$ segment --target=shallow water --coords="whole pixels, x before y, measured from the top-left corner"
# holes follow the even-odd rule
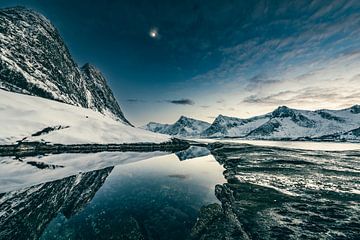
[[[239,139],[233,138],[235,139],[193,139],[199,142],[208,143],[219,142],[226,143],[245,144],[249,144],[259,146],[280,147],[285,148],[298,149],[311,150],[334,151],[360,150],[360,143],[340,142],[321,142],[299,141],[283,141],[261,140],[247,140]]]
[[[211,147],[211,152],[205,148],[192,147],[188,150],[175,154],[157,153],[116,153],[52,155],[40,158],[18,159],[0,159],[0,171],[5,168],[7,172],[14,167],[13,172],[0,176],[0,182],[6,185],[1,189],[13,189],[0,194],[0,239],[218,239],[225,236],[230,239],[357,239],[360,232],[360,151],[339,151],[331,152],[262,146],[225,144]],[[62,167],[39,169],[27,161],[37,161]],[[56,173],[54,178],[49,179],[50,173]],[[19,177],[26,172],[26,178]],[[17,178],[22,180],[16,183]]]

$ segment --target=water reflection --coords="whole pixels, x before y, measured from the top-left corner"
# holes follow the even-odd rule
[[[181,162],[175,153],[163,156],[150,158],[145,161],[138,161],[80,174],[57,180],[6,193],[0,196],[0,220],[1,228],[0,239],[107,239],[111,238],[122,239],[183,239],[189,236],[192,226],[195,224],[200,207],[218,201],[214,195],[215,184],[226,182],[222,174],[223,169],[212,156],[193,158],[188,161]],[[89,160],[94,157],[89,155]],[[195,153],[190,156],[195,157]]]
[[[113,167],[103,169],[85,173],[46,183],[34,186],[17,191],[0,194],[0,239],[38,239],[51,220],[60,213],[68,218],[77,213],[90,201],[112,171]]]
[[[192,146],[187,149],[182,151],[180,151],[175,153],[177,156],[181,161],[190,159],[205,156],[209,155],[212,153],[205,147]]]
[[[195,147],[175,154],[139,156],[130,154],[135,158],[125,158],[125,155],[83,155],[73,159],[62,157],[45,157],[45,163],[63,165],[65,169],[72,164],[80,168],[86,166],[102,166],[107,162],[105,156],[110,156],[109,161],[119,165],[78,174],[64,178],[0,194],[0,239],[207,239],[357,239],[360,229],[360,151],[327,152],[233,144],[212,144],[208,150]],[[59,171],[59,169],[40,169],[31,165],[38,172]],[[82,162],[88,158],[90,162]]]

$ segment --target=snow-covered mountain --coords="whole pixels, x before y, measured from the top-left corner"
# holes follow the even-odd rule
[[[242,119],[234,117],[231,117],[220,115],[213,121],[212,125],[200,134],[204,137],[213,137],[236,136],[244,136],[248,134],[253,130],[265,123],[269,119],[266,115],[258,117],[247,119]]]
[[[0,145],[13,144],[19,141],[27,141],[46,142],[64,144],[88,144],[92,143],[103,144],[142,143],[160,143],[170,141],[170,136],[160,134],[133,127],[111,118],[91,109],[84,108],[35,96],[31,96],[7,91],[0,89]]]
[[[212,124],[201,132],[195,133],[191,136],[197,136],[206,138],[221,137],[237,137],[249,139],[293,139],[291,140],[300,139],[349,140],[360,140],[359,127],[360,129],[360,105],[354,105],[353,107],[340,110],[322,110],[312,111],[292,109],[285,106],[278,107],[276,110],[267,114],[246,119],[242,119],[234,117],[229,117],[220,115],[214,120]],[[167,130],[174,125],[171,125],[150,123],[146,126],[148,130],[159,132],[165,132],[172,135],[172,132]],[[186,136],[178,130],[177,135]]]
[[[339,110],[326,110],[326,109],[314,111],[299,110],[293,109],[283,106],[278,108],[270,114],[264,115],[268,120],[263,124],[250,132],[250,133],[246,135],[247,138],[264,139],[296,139],[309,138],[313,139],[320,138],[326,135],[336,135],[348,132],[360,127],[360,116],[359,105],[356,105],[350,108]]]
[[[21,7],[0,9],[0,88],[10,91],[38,96],[63,102],[74,105],[92,109],[120,120],[126,124],[130,124],[124,116],[105,79],[99,71],[89,64],[87,64],[80,69],[71,56],[69,51],[56,28],[52,25],[50,21],[40,14],[28,9]]]
[[[197,136],[206,129],[210,126],[210,124],[206,122],[190,118],[183,116],[182,116],[173,124],[163,124],[151,122],[141,128],[151,131],[176,136],[190,137],[188,136]]]

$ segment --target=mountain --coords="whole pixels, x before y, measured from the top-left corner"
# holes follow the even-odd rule
[[[128,124],[131,125],[128,121],[124,116],[119,105],[112,92],[109,86],[107,85],[105,77],[102,74],[96,67],[88,63],[81,68],[82,75],[85,82],[86,87],[88,94],[88,107],[92,109],[96,110],[106,115],[110,115],[113,114],[121,119]]]
[[[143,129],[144,129],[155,132],[177,136],[189,137],[190,136],[197,136],[206,129],[210,126],[210,124],[206,122],[183,116],[182,116],[173,124],[163,124],[151,122],[143,127]]]
[[[360,125],[360,105],[354,105],[353,107],[340,110],[328,110],[324,109],[315,111],[299,110],[290,108],[285,106],[281,106],[267,114],[245,119],[220,115],[214,120],[212,124],[202,131],[193,132],[192,136],[197,136],[205,138],[224,137],[236,137],[250,139],[296,140],[305,139],[342,140],[360,141],[359,131]],[[170,131],[175,128],[176,123],[172,125],[151,123],[147,125],[147,130],[166,133],[172,135],[189,136],[187,132],[177,131]]]
[[[234,117],[231,117],[220,115],[213,121],[212,125],[200,134],[204,137],[212,137],[235,136],[244,136],[248,134],[253,130],[265,123],[268,119],[267,115],[252,118],[248,119],[242,119]]]
[[[56,28],[52,25],[50,21],[40,14],[28,9],[21,7],[0,9],[0,88],[10,91],[38,96],[86,108],[90,108],[103,114],[108,115],[130,125],[128,121],[124,116],[105,79],[101,73],[88,63],[80,69],[72,58],[68,49]]]
[[[327,135],[340,134],[348,132],[359,127],[360,127],[359,105],[356,105],[350,108],[339,110],[326,110],[326,109],[314,111],[292,109],[285,106],[280,107],[271,113],[266,115],[269,118],[266,122],[246,135],[247,138],[260,139],[301,139],[305,138],[316,139]]]

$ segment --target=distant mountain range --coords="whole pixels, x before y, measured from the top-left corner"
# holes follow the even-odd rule
[[[215,138],[234,137],[249,139],[286,140],[351,140],[356,141],[360,140],[360,105],[354,105],[352,107],[340,110],[320,110],[312,111],[292,109],[285,106],[278,107],[276,110],[267,114],[245,119],[220,115],[214,120],[212,124],[182,116],[178,121],[173,124],[162,124],[151,122],[142,128],[152,131],[183,137],[192,137]]]
[[[0,88],[9,91],[37,96],[91,109],[121,121],[127,125],[131,125],[122,112],[119,105],[101,72],[89,63],[80,68],[78,66],[72,58],[69,51],[56,28],[44,16],[31,10],[21,7],[0,9]]]

